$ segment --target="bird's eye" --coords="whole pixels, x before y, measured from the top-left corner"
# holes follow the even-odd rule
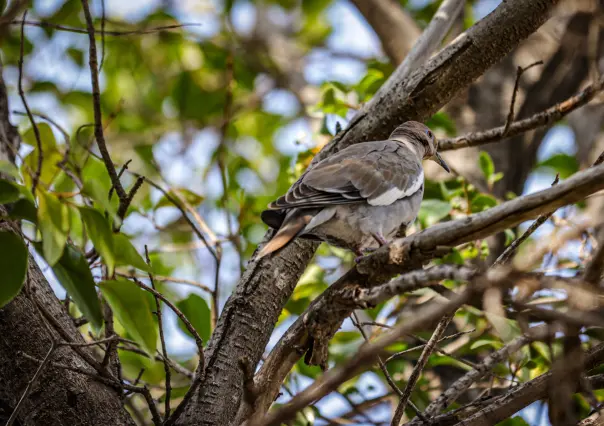
[[[431,139],[433,139],[433,137],[434,137],[432,132],[429,129],[427,130],[426,131],[427,136]]]

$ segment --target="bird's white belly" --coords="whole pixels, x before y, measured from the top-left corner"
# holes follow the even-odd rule
[[[393,239],[402,225],[407,225],[415,220],[424,191],[420,190],[412,196],[397,201],[387,206],[372,206],[366,203],[334,206],[323,210],[316,217],[307,227],[304,233],[313,235],[333,245],[356,251],[360,251],[370,248],[377,248],[379,244],[372,235],[379,234],[389,241]]]

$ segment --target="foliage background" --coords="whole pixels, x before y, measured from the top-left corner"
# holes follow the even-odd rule
[[[95,244],[104,261],[115,256],[120,274],[138,276],[147,283],[141,262],[147,245],[160,291],[177,304],[207,342],[212,329],[213,296],[201,287],[218,288],[218,311],[224,303],[245,264],[266,231],[258,215],[272,198],[284,192],[335,131],[337,122],[344,127],[354,111],[371,97],[393,70],[375,33],[352,3],[342,0],[276,1],[119,1],[91,2],[96,28],[104,25],[107,33],[98,44],[102,62],[101,85],[105,134],[113,160],[118,167],[130,161],[122,182],[129,188],[136,180],[135,172],[184,197],[206,222],[223,254],[218,275],[213,255],[200,243],[180,213],[158,189],[143,183],[128,211],[122,230],[141,256],[104,252]],[[85,27],[79,1],[35,1],[26,19],[62,25],[25,25],[23,84],[30,108],[51,118],[59,125],[39,124],[45,143],[42,181],[51,186],[59,201],[84,205],[89,198],[100,211],[115,209],[102,198],[111,185],[92,140],[92,116],[87,36],[64,29]],[[417,229],[494,206],[502,198],[492,186],[507,172],[486,154],[455,161],[462,167],[473,168],[488,185],[478,190],[462,177],[431,175]],[[352,255],[323,245],[285,308],[271,340],[269,349],[308,304],[351,265]],[[522,190],[526,194],[549,186],[557,172],[564,179],[579,169],[573,132],[564,122],[547,133],[538,152],[538,161]],[[350,406],[391,392],[377,368],[349,383],[305,412],[299,420],[323,423],[350,410]],[[34,167],[36,141],[17,90],[20,41],[19,25],[14,25],[2,42],[2,58],[14,121],[25,138],[16,164]],[[455,318],[458,330],[475,330],[457,339],[452,347],[458,357],[480,358],[481,349],[499,347],[502,339],[480,312],[465,310]],[[168,354],[189,369],[195,368],[196,345],[170,310],[164,310]],[[124,374],[133,381],[143,367],[142,380],[152,386],[154,396],[162,400],[163,365],[133,352],[119,350]],[[350,357],[363,341],[357,329],[347,320],[330,347],[330,364],[335,365]],[[119,321],[117,332],[143,343],[159,338],[148,329],[155,322],[121,319],[118,302],[112,305]],[[308,385],[321,371],[299,363],[288,379],[280,403]],[[421,28],[429,22],[439,1],[404,0],[399,3]],[[85,190],[82,198],[75,183],[52,165],[63,156],[68,145],[59,127],[65,130],[70,142],[70,165],[81,170]],[[368,313],[368,319],[391,323],[404,304],[421,299],[422,293],[408,298],[402,296]],[[499,4],[496,0],[468,1],[461,27],[467,28]],[[532,363],[522,379],[527,380],[547,370],[549,353],[536,345],[525,355]],[[440,137],[458,134],[457,124],[448,112],[440,112],[429,123]],[[486,258],[489,252],[485,242],[468,245],[447,262]],[[387,365],[394,379],[401,385],[412,367],[412,357]],[[428,404],[432,379],[423,377],[413,399],[419,407]],[[71,222],[70,238],[90,251],[93,224],[85,234]],[[372,423],[389,422],[390,406],[386,402],[367,412]],[[570,274],[581,262],[575,242],[562,252]],[[468,367],[451,357],[433,356],[428,367],[449,366],[461,370]],[[532,424],[548,424],[537,405],[520,414]],[[44,271],[60,298],[65,297],[64,284],[49,266]],[[173,399],[181,398],[188,382],[177,374]],[[92,262],[95,280],[106,278],[100,262]],[[43,265],[53,249],[44,247],[35,257]],[[556,223],[540,228],[537,239],[552,232]],[[20,166],[25,185],[32,184],[26,166]],[[158,31],[152,28],[177,24],[184,27]],[[25,228],[31,239],[37,238],[33,225]],[[391,350],[404,350],[414,344],[406,342]],[[134,31],[130,34],[111,35],[109,31]],[[573,209],[560,212],[565,218]],[[500,375],[510,374],[503,366]],[[40,222],[47,216],[38,212]],[[131,409],[140,409],[140,400]],[[77,317],[77,306],[70,308]]]

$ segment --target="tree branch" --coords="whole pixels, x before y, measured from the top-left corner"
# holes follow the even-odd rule
[[[557,121],[588,103],[604,90],[604,77],[597,82],[589,85],[584,89],[575,95],[555,105],[528,118],[522,120],[516,121],[509,125],[506,134],[506,126],[500,126],[486,131],[474,132],[453,138],[441,139],[438,145],[439,151],[455,150],[467,147],[478,146],[500,141],[538,128],[550,126]]]
[[[533,32],[546,20],[550,9],[559,0],[508,0],[458,38],[452,44],[430,59],[422,69],[416,71],[404,82],[395,82],[390,90],[382,90],[355,117],[347,128],[342,132],[315,157],[315,162],[347,146],[355,143],[386,138],[397,125],[406,120],[423,120],[430,116]],[[244,376],[238,364],[238,359],[247,358],[254,366],[260,360],[281,310],[318,245],[305,241],[296,241],[269,261],[252,259],[225,307],[207,348],[207,366],[203,384],[179,421],[183,424],[203,421],[210,425],[222,425],[231,423],[238,412],[231,403],[227,404],[221,401],[242,401]],[[286,350],[284,366],[274,368],[288,371],[300,355]],[[345,318],[350,314],[352,305],[341,311]],[[264,241],[271,236],[269,231]]]
[[[459,422],[458,426],[489,426],[498,423],[534,402],[542,399],[547,396],[547,385],[553,373],[548,372],[530,381],[511,388],[508,392],[471,416],[463,419],[458,419]],[[604,344],[600,344],[587,352],[585,356],[585,366],[586,370],[590,370],[601,364],[604,360]],[[440,425],[439,420],[446,417],[450,417],[448,413],[436,417],[432,419],[435,425]],[[587,378],[591,381],[598,380],[600,386],[593,386],[598,387],[602,386],[602,375]],[[413,422],[409,425],[420,425],[420,422]],[[446,424],[453,424],[450,421]]]
[[[444,265],[424,271],[411,272],[390,283],[372,288],[366,288],[385,281],[394,275],[420,267],[422,263],[432,258],[439,246],[454,246],[485,237],[517,225],[526,220],[566,204],[577,202],[592,193],[604,188],[604,166],[598,166],[578,173],[564,182],[539,192],[514,199],[486,211],[471,215],[466,218],[437,224],[419,233],[400,239],[368,256],[354,269],[348,272],[316,299],[306,311],[285,333],[263,364],[257,375],[258,387],[266,390],[256,403],[258,409],[267,410],[278,391],[278,386],[303,353],[307,351],[306,362],[321,363],[321,356],[326,350],[329,340],[352,311],[360,307],[374,306],[372,302],[380,302],[402,291],[411,291],[422,285],[441,279],[453,277],[451,266]],[[472,275],[470,270],[462,268],[456,278],[467,279]],[[425,280],[420,282],[418,277],[423,275]]]

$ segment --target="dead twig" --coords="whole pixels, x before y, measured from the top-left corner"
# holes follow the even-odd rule
[[[520,79],[524,72],[538,65],[543,65],[543,61],[538,61],[531,64],[526,67],[522,67],[518,66],[517,69],[515,82],[511,100],[508,114],[504,128],[503,132],[503,136],[506,136],[510,126],[514,119],[515,111],[515,104],[519,86]]]
[[[401,396],[391,422],[391,426],[398,426],[400,423],[406,407],[407,403],[411,403],[410,398],[412,392],[429,358],[446,330],[454,315],[454,312],[445,316],[440,320],[428,342],[426,344],[409,378],[406,386]],[[431,424],[419,415],[417,416],[427,425]]]
[[[200,26],[202,24],[194,23],[184,23],[182,24],[178,24],[161,26],[145,29],[126,31],[113,31],[107,30],[103,31],[103,29],[97,30],[95,28],[95,33],[99,32],[107,36],[113,36],[117,37],[135,35],[143,35],[155,33],[187,27]],[[81,34],[89,34],[87,29],[66,26],[43,21],[34,21],[12,20],[11,25],[20,25],[24,24],[30,26],[34,26],[44,28],[50,28],[62,31]]]
[[[20,409],[26,399],[29,395],[31,391],[33,386],[36,382],[48,364],[54,351],[58,348],[53,338],[50,348],[38,367],[32,378],[28,381],[27,385],[7,422],[5,426],[12,426],[16,419]]]
[[[32,113],[27,102],[23,88],[23,74],[24,52],[24,26],[21,24],[20,55],[18,65],[19,72],[18,83],[18,88],[19,94],[34,132],[38,153],[36,170],[32,178],[32,183],[31,192],[35,195],[35,191],[39,181],[42,169],[43,157],[44,153],[43,152],[41,138],[39,130]],[[23,21],[27,15],[27,9],[23,15]]]
[[[88,2],[88,0],[81,0],[82,5],[87,25],[87,31],[89,38],[89,63],[92,85],[93,108],[94,114],[94,132],[98,148],[113,185],[120,201],[120,206],[128,196],[119,179],[113,162],[109,154],[104,136],[102,121],[102,114],[100,100],[100,93],[99,76],[95,35],[95,30]]]
[[[506,133],[504,133],[505,126],[501,126],[486,131],[474,132],[453,138],[448,138],[439,140],[438,149],[442,151],[452,150],[475,146],[479,146],[512,137],[534,129],[551,125],[562,118],[593,100],[604,88],[604,77],[597,82],[589,85],[575,95],[545,110],[535,114],[523,120],[515,121],[509,125]],[[604,160],[604,152],[601,157],[600,162]]]
[[[507,263],[510,258],[516,251],[521,244],[525,241],[542,225],[551,218],[551,217],[555,212],[555,210],[548,213],[539,216],[520,237],[514,240],[495,261],[492,266],[496,266]],[[559,180],[559,175],[557,174],[551,186],[558,184]]]
[[[163,325],[161,305],[158,296],[154,294],[154,297],[156,309],[156,313],[158,320],[158,324],[163,360],[165,375],[165,385],[166,389],[165,400],[165,408],[164,419],[167,419],[170,415],[170,401],[172,388],[171,387],[171,373],[170,366],[168,362],[168,358]],[[145,253],[146,261],[151,269],[151,263],[147,246],[145,244]],[[150,271],[148,275],[153,290],[156,290],[153,274]]]

